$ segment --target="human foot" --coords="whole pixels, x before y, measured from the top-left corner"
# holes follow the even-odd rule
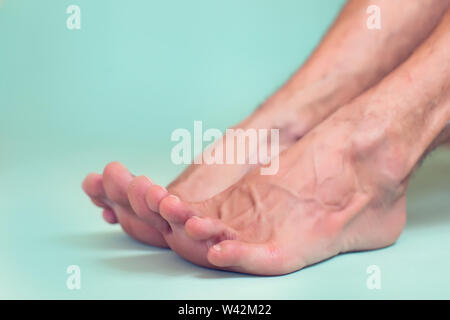
[[[314,131],[288,150],[280,155],[280,171],[274,176],[261,176],[257,170],[252,171],[237,183],[209,200],[198,202],[186,202],[173,195],[157,196],[153,188],[148,189],[146,196],[148,207],[157,212],[170,224],[171,229],[164,236],[171,248],[185,258],[195,263],[210,267],[255,274],[271,275],[288,273],[328,258],[342,252],[380,248],[393,243],[400,234],[406,218],[405,195],[407,180],[391,179],[394,174],[381,164],[369,168],[361,159],[362,153],[353,148],[354,132],[352,125],[330,121],[325,128]]]

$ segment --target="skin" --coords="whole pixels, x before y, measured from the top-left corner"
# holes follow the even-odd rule
[[[449,1],[438,0],[402,1],[381,0],[373,1],[354,0],[348,2],[335,22],[318,47],[304,65],[285,84],[248,118],[238,124],[234,128],[280,128],[281,151],[287,149],[325,119],[337,109],[375,84],[407,58],[411,53],[430,33],[439,21],[449,5]],[[152,188],[150,203],[159,201],[170,193],[189,201],[205,200],[226,190],[258,165],[192,165],[165,189],[144,176],[135,178],[121,163],[113,162],[106,166],[102,175],[93,173],[87,176],[82,187],[95,204],[103,208],[103,217],[109,223],[120,223],[126,233],[138,240],[151,245],[166,247],[167,243],[163,234],[172,227],[158,214],[158,208],[154,207],[147,211],[139,210],[143,203],[136,201],[128,201],[138,194],[142,196],[148,188]],[[381,30],[369,30],[364,26],[367,18],[366,9],[371,3],[380,6],[383,14],[383,25]],[[203,181],[214,181],[205,188]]]
[[[164,237],[175,252],[194,263],[215,268],[261,275],[277,275],[292,272],[344,252],[376,249],[390,245],[396,241],[404,226],[406,218],[406,192],[410,176],[420,161],[433,145],[450,134],[446,131],[450,116],[450,9],[432,34],[409,59],[378,84],[350,103],[342,107],[301,139],[279,155],[280,171],[272,176],[261,176],[256,168],[224,191],[205,201],[189,202],[170,194],[159,200],[153,193],[153,188],[148,188],[143,199],[136,199],[132,190],[130,196],[134,208],[134,201],[147,202],[148,207],[157,212],[170,224],[170,230],[164,232]],[[136,204],[137,213],[145,209]]]

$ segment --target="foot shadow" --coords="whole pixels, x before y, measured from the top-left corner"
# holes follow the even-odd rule
[[[135,240],[128,236],[123,231],[105,231],[103,232],[85,232],[76,234],[64,235],[58,236],[58,240],[70,246],[75,246],[83,249],[96,250],[107,250],[111,251],[118,250],[128,251],[132,250],[147,251],[152,248],[159,250],[163,250],[165,249],[156,248],[146,245]]]
[[[183,276],[195,273],[195,269],[194,266],[187,263],[170,252],[159,252],[154,253],[144,254],[139,255],[115,257],[103,259],[100,261],[107,266],[122,272],[146,274],[152,273],[169,276]]]
[[[198,278],[210,279],[221,278],[233,278],[246,276],[246,275],[225,271],[210,269],[193,264],[183,259],[172,251],[168,250],[164,250],[163,252],[155,252],[147,254],[102,259],[102,262],[109,267],[124,272],[146,274],[157,274],[167,276],[190,276]]]
[[[61,241],[71,247],[75,246],[84,250],[105,251],[141,252],[146,254],[131,255],[101,259],[100,262],[111,268],[124,272],[148,274],[152,273],[169,276],[183,276],[190,275],[199,278],[209,279],[222,278],[232,278],[246,276],[246,275],[225,271],[210,269],[193,264],[183,259],[169,249],[153,247],[139,242],[126,235],[121,231],[107,231],[103,232],[87,232],[75,234],[58,236],[58,241]]]

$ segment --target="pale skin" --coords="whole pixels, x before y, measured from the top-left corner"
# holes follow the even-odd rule
[[[262,275],[286,274],[343,252],[384,247],[396,241],[403,228],[406,217],[406,191],[410,175],[422,157],[433,147],[448,140],[446,125],[450,119],[450,11],[446,13],[448,1],[430,1],[407,6],[409,13],[404,15],[405,1],[376,1],[386,15],[382,30],[372,33],[361,24],[370,1],[350,1],[321,44],[303,67],[256,112],[237,126],[245,128],[280,128],[282,151],[278,156],[280,168],[276,175],[261,176],[257,166],[235,165],[193,165],[166,189],[141,176],[135,178],[119,163],[109,163],[102,175],[90,174],[82,185],[95,204],[105,208],[104,217],[109,222],[120,222],[125,231],[138,240],[157,246],[168,246],[188,260],[209,267]],[[201,181],[212,177],[220,183],[205,191]]]

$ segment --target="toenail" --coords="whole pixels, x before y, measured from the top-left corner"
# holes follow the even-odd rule
[[[221,251],[221,249],[220,245],[217,244],[212,247],[217,251]]]

